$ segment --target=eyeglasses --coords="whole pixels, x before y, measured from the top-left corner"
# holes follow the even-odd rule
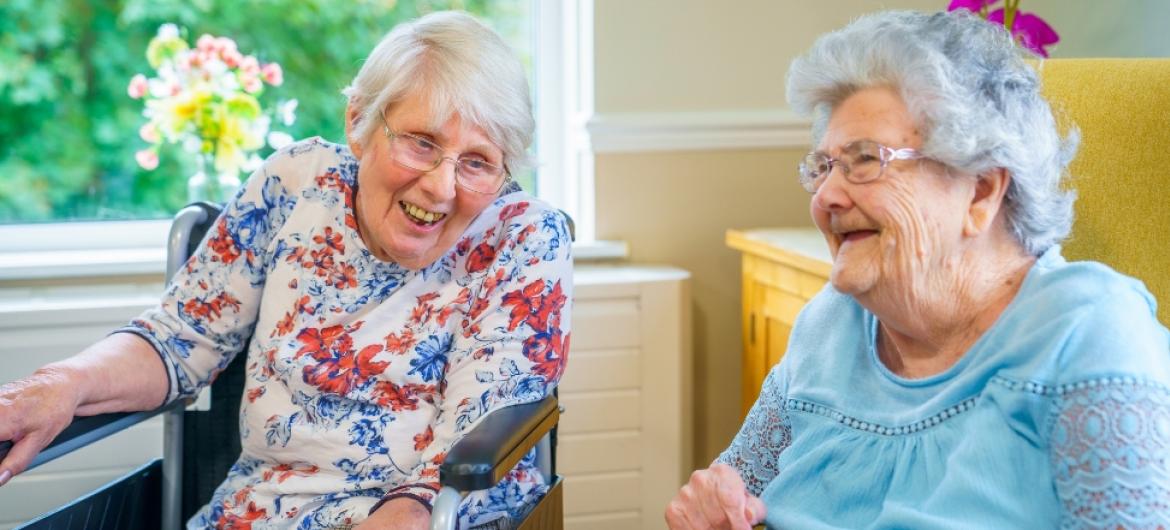
[[[831,172],[834,167],[839,167],[847,181],[857,184],[863,184],[877,180],[882,176],[887,165],[894,160],[909,160],[927,158],[916,150],[909,148],[894,149],[869,140],[859,140],[846,145],[841,150],[839,157],[832,157],[822,152],[813,152],[806,154],[799,166],[799,181],[807,192],[815,193]]]
[[[455,163],[455,179],[460,186],[472,192],[484,194],[496,194],[512,178],[505,168],[489,163],[480,156],[473,154],[462,154],[457,159],[446,156],[447,151],[429,139],[409,133],[395,133],[390,129],[383,115],[384,132],[390,141],[390,157],[399,165],[409,169],[424,172],[432,171],[439,167],[445,159]]]

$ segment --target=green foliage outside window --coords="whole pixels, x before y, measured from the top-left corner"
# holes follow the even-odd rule
[[[133,74],[150,71],[143,52],[160,24],[171,22],[186,28],[194,37],[206,33],[231,37],[264,62],[276,61],[284,67],[284,81],[279,97],[298,99],[297,118],[289,133],[295,138],[320,136],[335,142],[343,139],[344,97],[339,93],[355,75],[367,53],[394,24],[439,9],[462,9],[481,17],[503,35],[530,64],[532,4],[528,0],[7,0],[0,2],[0,223],[76,220],[161,218],[170,216],[186,202],[186,179],[194,169],[194,161],[177,145],[162,150],[158,169],[146,172],[136,165],[133,153],[147,145],[137,136],[143,104],[127,96],[127,85]],[[523,186],[534,192],[532,175],[520,175]],[[263,100],[266,109],[274,100]]]

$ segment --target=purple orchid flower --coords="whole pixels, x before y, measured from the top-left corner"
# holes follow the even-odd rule
[[[1033,13],[1018,11],[1015,15],[1010,30],[1012,34],[1025,48],[1042,57],[1050,57],[1045,47],[1059,42],[1059,35],[1040,17]],[[988,17],[989,21],[1003,24],[1005,14],[1003,9],[999,9],[990,13]]]

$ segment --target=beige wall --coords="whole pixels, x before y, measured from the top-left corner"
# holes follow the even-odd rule
[[[799,151],[724,151],[615,155],[597,157],[597,232],[602,239],[623,239],[630,244],[632,261],[647,263],[669,263],[691,271],[694,371],[694,421],[696,466],[705,465],[723,448],[740,425],[739,407],[740,381],[739,297],[738,254],[722,244],[726,228],[806,224],[808,196],[793,179],[787,178],[799,157]]]
[[[675,264],[692,272],[695,370],[695,434],[696,466],[705,465],[726,445],[739,426],[740,363],[738,255],[723,245],[723,233],[729,228],[808,225],[807,196],[794,182],[795,166],[803,147],[781,149],[598,154],[596,160],[597,237],[628,241],[633,261]],[[809,46],[817,35],[843,25],[860,14],[885,7],[937,10],[944,8],[948,0],[835,0],[818,2],[786,0],[594,0],[595,107],[597,114],[705,112],[784,109],[783,82],[789,59]],[[1170,40],[1158,25],[1170,19],[1170,3],[1162,0],[1024,0],[1023,9],[1041,14],[1065,39],[1053,56],[1170,56]]]

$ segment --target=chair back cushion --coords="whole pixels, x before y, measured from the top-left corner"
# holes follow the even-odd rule
[[[1070,186],[1078,192],[1072,236],[1064,243],[1064,255],[1071,260],[1096,260],[1143,281],[1159,303],[1158,317],[1163,324],[1170,323],[1170,59],[1052,59],[1038,64],[1046,93],[1063,132],[1073,123],[1080,128],[1082,139],[1079,151],[1070,168]]]

